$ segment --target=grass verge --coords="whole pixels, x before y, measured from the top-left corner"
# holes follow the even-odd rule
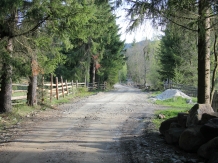
[[[194,104],[195,102],[196,104],[197,100],[196,98],[192,98],[193,104],[188,104],[184,98],[180,97],[175,97],[170,99],[164,100],[159,100],[155,101],[155,104],[163,106],[167,107],[165,108],[167,109],[159,110],[155,111],[155,116],[153,120],[151,121],[155,124],[156,128],[159,128],[161,123],[167,119],[174,117],[175,117],[181,112],[188,112]],[[161,119],[157,116],[160,114],[161,114],[165,116],[165,118],[163,119]]]
[[[31,114],[36,111],[41,109],[41,106],[40,105],[33,107],[27,106],[23,104],[24,105],[20,105],[14,106],[12,112],[6,113],[1,113],[0,116],[0,131],[9,128],[14,125],[18,124],[18,123],[22,122],[22,121],[27,115]]]
[[[50,102],[46,102],[49,104],[53,106],[53,105],[57,105],[67,103],[71,101],[76,98],[80,98],[90,96],[95,94],[99,92],[100,91],[88,91],[88,89],[86,88],[78,88],[74,94],[65,95],[64,99],[61,95],[59,99],[60,100],[55,99],[54,98],[50,104]]]
[[[70,102],[71,101],[76,98],[80,98],[89,96],[97,93],[100,91],[95,91],[87,92],[89,91],[85,88],[79,88],[75,94],[71,94],[67,96],[66,97],[66,94],[64,98],[60,96],[59,100],[53,99],[51,103],[50,102],[49,100],[45,101],[45,103],[41,105],[39,105],[32,107],[25,105],[27,104],[22,104],[13,106],[12,112],[6,113],[1,113],[0,116],[0,131],[4,130],[11,127],[12,126],[20,123],[27,117],[35,112],[39,111],[43,111],[47,109],[47,108],[51,108],[51,109],[58,105]]]

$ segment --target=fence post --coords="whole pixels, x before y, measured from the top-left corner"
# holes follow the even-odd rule
[[[103,87],[105,91],[107,83],[108,82],[104,82],[104,87]]]
[[[76,80],[76,90],[78,87],[78,80]]]
[[[94,91],[95,89],[96,91],[97,87],[96,82],[93,82]]]
[[[72,93],[74,96],[74,89],[73,91],[74,87],[73,79],[71,83],[72,87]]]
[[[59,95],[58,82],[58,77],[56,77],[56,99],[58,100],[59,99]]]
[[[83,87],[87,87],[86,80],[86,75],[85,77],[85,86]]]
[[[41,101],[43,104],[44,100],[44,75],[42,78],[42,96]]]
[[[69,95],[68,87],[67,80],[65,81],[66,87],[67,95]]]
[[[64,94],[63,80],[62,75],[61,77],[61,81],[62,93],[63,99],[65,95]]]
[[[50,104],[52,100],[53,91],[52,93],[53,89],[53,75],[51,73],[51,78],[50,91]]]
[[[86,78],[86,86],[89,90],[89,82]]]

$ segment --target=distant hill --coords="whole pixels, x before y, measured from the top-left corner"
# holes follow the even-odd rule
[[[142,46],[145,45],[145,41],[147,40],[142,40],[142,41],[134,43],[137,45],[138,45]],[[133,43],[126,43],[124,49],[128,49],[131,48]],[[149,40],[148,41],[152,42],[153,41]]]
[[[124,45],[124,49],[126,49],[131,48],[132,44],[133,43],[127,43]]]

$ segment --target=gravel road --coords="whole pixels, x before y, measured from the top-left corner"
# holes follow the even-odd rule
[[[5,163],[44,163],[48,162],[55,163],[144,163],[161,162],[163,154],[167,157],[174,157],[168,153],[175,153],[174,149],[167,149],[163,140],[150,122],[154,109],[160,109],[160,107],[148,102],[148,94],[135,88],[119,85],[115,85],[115,90],[110,92],[102,93],[78,100],[77,102],[73,102],[59,106],[58,110],[53,110],[46,112],[42,112],[29,118],[29,122],[23,126],[19,126],[11,131],[16,135],[11,137],[8,141],[0,144],[0,162]]]

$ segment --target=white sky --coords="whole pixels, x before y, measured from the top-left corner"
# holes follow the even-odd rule
[[[120,18],[116,20],[117,24],[121,29],[120,32],[121,36],[121,40],[127,40],[124,42],[128,43],[132,43],[135,37],[136,42],[138,42],[146,39],[151,39],[155,37],[160,35],[160,32],[156,29],[153,28],[149,22],[146,23],[140,26],[137,30],[132,32],[133,33],[126,33],[126,30],[128,26],[128,21],[125,17],[125,12],[121,10],[118,10],[114,13],[118,16],[120,16]]]

